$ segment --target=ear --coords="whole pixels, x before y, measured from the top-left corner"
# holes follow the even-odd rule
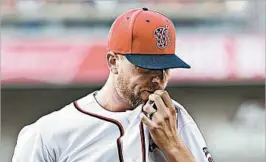
[[[112,52],[108,52],[106,56],[107,64],[110,71],[111,72],[114,74],[117,74],[118,72],[118,59],[119,59],[118,55]]]

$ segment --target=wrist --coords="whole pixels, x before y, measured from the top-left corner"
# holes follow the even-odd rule
[[[182,151],[182,149],[178,146],[175,147],[166,149],[162,150],[162,151],[165,155],[165,156],[169,157],[179,155]]]
[[[169,162],[196,162],[193,156],[189,150],[184,146],[175,146],[177,147],[172,147],[174,148],[164,150],[163,152],[168,161]]]

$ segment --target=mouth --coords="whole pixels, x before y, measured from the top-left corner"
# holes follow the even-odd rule
[[[153,93],[157,90],[163,90],[165,88],[161,87],[153,87],[155,88],[150,88],[144,89],[142,90],[150,93]]]
[[[155,92],[156,91],[150,90],[144,90],[145,93],[145,91],[151,94]]]
[[[142,97],[141,98],[145,101],[147,101],[150,95],[156,91],[147,90],[143,90],[141,94]]]

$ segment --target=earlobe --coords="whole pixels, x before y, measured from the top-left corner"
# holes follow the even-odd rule
[[[108,67],[111,73],[112,72],[113,74],[117,74],[118,72],[117,68],[118,66],[118,60],[117,55],[112,52],[108,52],[106,58]]]

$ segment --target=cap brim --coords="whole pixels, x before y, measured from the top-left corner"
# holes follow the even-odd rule
[[[149,69],[162,69],[181,68],[191,68],[189,67],[191,66],[186,63],[176,55],[174,54],[164,54],[160,55],[156,54],[157,55],[149,54],[126,54],[125,57],[133,64],[139,67]]]

